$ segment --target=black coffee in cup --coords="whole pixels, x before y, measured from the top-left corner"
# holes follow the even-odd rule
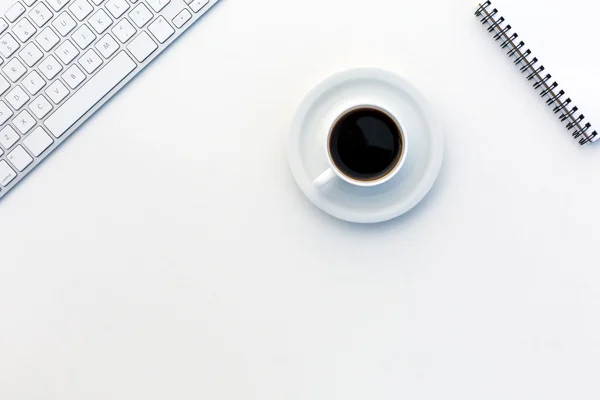
[[[400,126],[393,117],[386,112],[376,108],[366,106],[350,110],[338,118],[331,131],[329,138],[329,150],[335,166],[345,175],[354,180],[369,182],[384,178],[394,170],[403,157],[404,147],[403,135]]]

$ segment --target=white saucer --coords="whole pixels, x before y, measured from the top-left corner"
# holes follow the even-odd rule
[[[311,90],[301,104],[294,117],[288,143],[288,155],[292,172],[298,184],[307,197],[322,210],[339,219],[357,223],[374,223],[386,221],[400,216],[415,207],[431,189],[439,173],[442,164],[444,148],[444,139],[441,125],[423,95],[408,81],[390,72],[373,68],[361,68],[346,71],[330,77]],[[397,176],[385,184],[371,188],[356,187],[340,179],[321,189],[315,188],[312,182],[328,168],[325,144],[329,129],[336,117],[345,110],[356,104],[373,104],[383,106],[395,115],[404,126],[409,150],[405,164]]]

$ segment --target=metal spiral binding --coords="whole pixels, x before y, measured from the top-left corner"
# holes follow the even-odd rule
[[[520,40],[517,33],[510,33],[512,26],[505,23],[505,18],[498,15],[498,10],[492,7],[492,1],[487,1],[483,4],[480,4],[475,16],[482,17],[481,21],[483,25],[489,24],[488,31],[493,34],[496,41],[501,41],[501,47],[508,50],[508,57],[516,57],[514,64],[521,67],[521,72],[528,74],[527,79],[534,82],[534,88],[541,91],[540,96],[543,98],[548,97],[546,102],[548,106],[554,106],[554,114],[561,113],[559,118],[561,122],[567,122],[566,128],[570,131],[574,129],[573,136],[576,140],[580,138],[579,144],[583,145],[594,142],[600,138],[596,131],[591,131],[592,124],[584,122],[586,116],[578,113],[579,109],[573,105],[570,98],[564,99],[565,90],[558,90],[558,83],[552,79],[552,74],[544,74],[545,68],[536,57],[532,57],[532,51],[525,48],[525,43]]]

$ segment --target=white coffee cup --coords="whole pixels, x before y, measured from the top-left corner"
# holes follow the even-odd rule
[[[395,117],[393,113],[381,106],[372,104],[364,104],[351,107],[340,113],[331,125],[326,136],[325,149],[329,165],[329,168],[320,175],[313,183],[316,188],[321,189],[338,178],[350,184],[361,187],[372,187],[384,184],[395,177],[402,168],[406,161],[407,153],[407,145],[405,129],[399,119]],[[361,179],[354,177],[343,171],[336,163],[332,154],[332,138],[340,121],[357,112],[371,110],[381,113],[391,121],[395,127],[395,131],[398,135],[400,145],[399,154],[380,176],[378,176],[374,179]]]

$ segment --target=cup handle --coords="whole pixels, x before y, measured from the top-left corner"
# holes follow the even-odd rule
[[[324,172],[316,179],[314,180],[313,184],[317,189],[321,189],[322,188],[335,179],[337,176],[334,171],[330,168]]]

